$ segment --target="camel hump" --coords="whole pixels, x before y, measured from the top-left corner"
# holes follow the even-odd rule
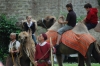
[[[83,22],[81,22],[77,23],[77,25],[71,30],[75,33],[78,34],[89,33],[88,29],[87,28]]]
[[[98,21],[98,23],[96,27],[93,29],[97,32],[100,32],[100,21]]]

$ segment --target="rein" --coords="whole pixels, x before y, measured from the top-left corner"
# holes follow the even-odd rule
[[[44,24],[43,19],[42,17],[42,23],[47,30],[47,26]]]
[[[48,48],[50,49],[40,58],[37,62],[41,60],[50,50],[52,48]]]

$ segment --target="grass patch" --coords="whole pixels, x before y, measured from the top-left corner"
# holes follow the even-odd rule
[[[78,63],[63,63],[63,66],[78,66]],[[90,65],[95,66],[100,66],[100,64],[98,63],[93,63]],[[54,66],[58,66],[58,64],[54,64]]]

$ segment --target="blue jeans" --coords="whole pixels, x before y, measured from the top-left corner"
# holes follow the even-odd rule
[[[64,33],[64,32],[72,29],[74,27],[67,25],[64,26],[59,29],[58,28],[58,32],[57,30],[58,34],[60,34],[60,35]]]
[[[37,44],[35,35],[32,34],[32,39],[34,40],[35,44]]]
[[[85,24],[88,30],[89,30],[96,27],[97,24],[87,23]]]

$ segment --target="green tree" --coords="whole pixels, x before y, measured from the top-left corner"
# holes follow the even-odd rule
[[[17,23],[17,21],[14,17],[8,18],[6,15],[2,14],[0,16],[0,60],[4,62],[4,60],[8,53],[8,49],[9,41],[10,41],[9,36],[11,32],[19,33],[20,31],[20,29],[19,29],[14,25],[16,21]]]
[[[100,0],[98,0],[98,3],[100,7]]]

